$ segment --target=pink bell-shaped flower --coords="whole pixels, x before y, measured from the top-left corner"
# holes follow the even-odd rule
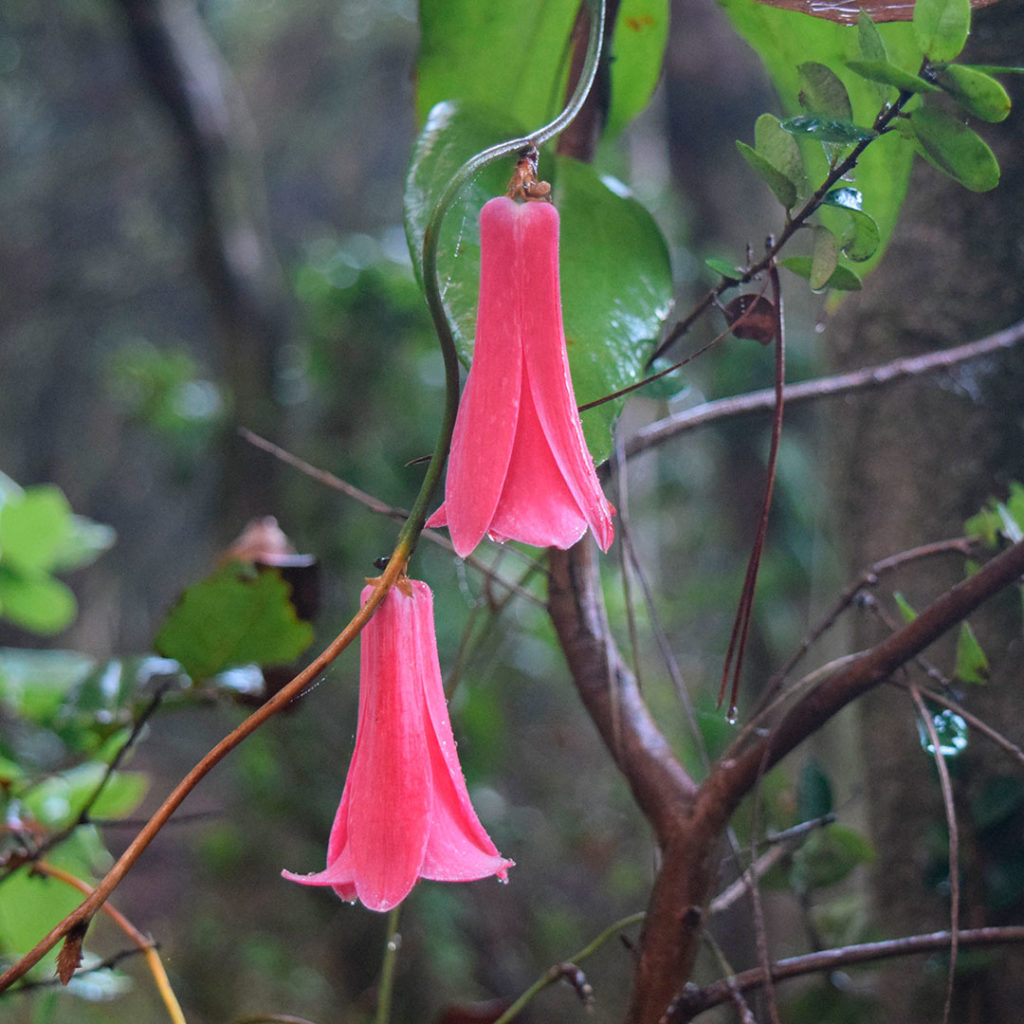
[[[329,885],[346,901],[360,900],[370,910],[387,911],[406,897],[419,877],[440,881],[468,881],[496,875],[504,882],[512,862],[500,856],[472,807],[457,755],[442,685],[435,638],[432,593],[424,582],[403,579],[391,589],[361,633],[360,691],[356,743],[343,794],[329,838],[326,870],[315,874],[281,873],[289,880],[309,885]],[[362,590],[362,604],[373,591],[373,584]]]
[[[613,538],[612,508],[603,493],[584,439],[570,375],[561,310],[558,261],[559,217],[551,203],[498,197],[484,204],[480,217],[481,265],[479,301],[473,361],[460,404],[450,452],[444,503],[426,525],[448,527],[456,553],[465,558],[486,534],[497,541],[516,540],[535,546],[569,548],[591,527],[602,550],[607,550]]]

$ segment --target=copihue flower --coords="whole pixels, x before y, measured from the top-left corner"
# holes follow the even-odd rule
[[[284,877],[303,884],[331,886],[344,901],[360,900],[369,910],[386,911],[402,901],[420,877],[440,881],[468,881],[496,875],[504,882],[513,862],[500,856],[472,807],[457,755],[442,685],[435,638],[432,593],[424,582],[402,579],[389,591],[361,633],[360,693],[355,747],[342,797],[329,838],[326,870],[306,875],[283,871]],[[373,591],[373,583],[362,591],[363,604]]]
[[[571,547],[590,526],[604,551],[613,539],[612,508],[602,492],[584,438],[570,376],[561,309],[558,260],[559,217],[551,203],[498,197],[484,204],[480,217],[481,264],[479,302],[473,358],[454,428],[443,503],[427,525],[448,527],[456,552],[465,558],[486,534],[497,541],[514,540],[537,546]]]

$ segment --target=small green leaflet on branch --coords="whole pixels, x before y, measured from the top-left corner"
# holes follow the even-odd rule
[[[854,120],[850,98],[845,86],[835,73],[825,65],[814,61],[801,63],[797,68],[800,85],[799,100],[801,106],[810,113],[848,122]]]
[[[1011,100],[1005,88],[995,79],[975,68],[962,65],[945,65],[935,69],[934,76],[937,85],[950,94],[967,112],[988,122],[996,123],[1005,119],[1010,112]]]
[[[853,291],[860,290],[862,286],[861,278],[852,270],[843,264],[839,263],[823,287],[827,287],[843,291]],[[812,258],[808,256],[792,256],[779,260],[779,265],[802,277],[810,279],[812,271]]]
[[[839,246],[836,237],[826,226],[814,226],[813,231],[813,240],[809,281],[812,291],[819,291],[825,288],[831,279],[838,265]]]
[[[913,18],[913,27],[916,38],[925,56],[931,61],[951,61],[957,57],[965,45],[970,25],[971,13],[970,0],[915,0]]]
[[[267,569],[258,571],[242,563],[232,563],[187,590],[169,614],[155,640],[155,648],[159,653],[180,663],[193,680],[204,680],[230,667],[255,663],[259,665],[287,664],[299,656],[313,640],[313,630],[309,623],[299,620],[290,599],[290,587],[275,571]]]
[[[845,62],[848,67],[867,80],[894,87],[902,92],[917,93],[938,91],[938,87],[915,74],[904,70],[885,60],[853,60]]]
[[[972,191],[983,192],[994,188],[999,184],[1000,172],[998,163],[992,151],[980,137],[956,118],[940,108],[926,103],[912,112],[909,117],[909,124],[919,152],[933,165]]]
[[[781,204],[788,210],[796,204],[800,194],[806,187],[806,180],[801,153],[795,139],[781,128],[779,119],[767,112],[758,117],[755,123],[755,148],[740,141],[736,142],[738,151],[761,178],[766,182]]]
[[[807,136],[822,142],[853,143],[874,139],[878,134],[872,129],[858,125],[850,121],[807,115],[798,115],[779,122],[783,130],[797,136]]]
[[[840,250],[851,260],[859,262],[869,259],[877,249],[879,244],[879,231],[874,219],[862,211],[862,196],[858,190],[850,187],[840,187],[830,191],[823,200],[824,205],[843,211],[844,228],[839,235]]]
[[[987,684],[989,675],[989,662],[973,630],[967,621],[962,621],[960,628],[956,646],[955,677],[965,683]]]

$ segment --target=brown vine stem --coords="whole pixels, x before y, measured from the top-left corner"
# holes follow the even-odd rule
[[[814,973],[830,971],[892,957],[924,954],[948,949],[951,941],[950,931],[943,931],[837,948],[825,951],[783,959],[772,965],[771,976],[773,981],[784,981]],[[665,1018],[666,1024],[685,1024],[712,1007],[730,1001],[733,990],[748,991],[765,985],[765,975],[762,969],[754,968],[700,988],[694,986],[686,990],[674,1003]],[[960,930],[959,939],[962,947],[980,947],[1012,943],[1024,943],[1024,926],[1007,926]]]
[[[86,931],[91,920],[184,800],[217,763],[265,722],[294,699],[352,643],[406,566],[410,549],[408,541],[398,544],[373,593],[345,627],[320,655],[276,694],[228,734],[199,761],[179,783],[147,822],[121,856],[82,904],[60,922],[34,947],[0,976],[0,992],[19,979],[63,939],[68,939],[68,958],[77,957]]]
[[[1024,341],[1024,319],[996,333],[957,347],[930,352],[920,356],[903,358],[851,372],[789,385],[785,389],[784,395],[787,405],[836,395],[853,393],[952,368],[960,363],[990,355]],[[685,432],[718,421],[748,414],[770,412],[775,406],[774,388],[757,391],[707,402],[650,424],[637,432],[624,445],[626,458],[630,458]]]

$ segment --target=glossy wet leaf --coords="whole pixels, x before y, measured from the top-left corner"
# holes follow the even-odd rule
[[[851,291],[860,290],[862,286],[861,277],[840,262],[827,282],[827,287],[845,291]],[[812,266],[811,256],[794,256],[785,258],[779,261],[779,265],[800,276],[809,279],[811,274]]]
[[[878,228],[873,219],[861,210],[862,198],[858,190],[844,187],[831,190],[823,201],[823,205],[843,211],[839,216],[842,227],[838,234],[840,250],[850,259],[859,262],[870,258],[878,248],[880,238]]]
[[[989,662],[970,624],[966,621],[961,623],[956,646],[956,657],[955,676],[964,683],[984,684],[988,682],[989,674]]]
[[[541,175],[551,182],[560,218],[560,275],[568,353],[577,402],[582,406],[638,381],[671,304],[672,286],[667,245],[652,218],[618,183],[600,176],[591,166],[567,159],[541,156]],[[415,264],[429,217],[440,191],[464,160],[487,146],[516,135],[519,129],[498,113],[472,111],[446,104],[432,113],[416,145],[406,188],[406,230]],[[451,318],[460,357],[467,366],[471,362],[479,286],[479,210],[490,197],[503,193],[513,166],[511,161],[482,173],[466,188],[442,225],[438,261],[446,310]],[[581,422],[594,460],[603,461],[611,452],[611,428],[624,400],[613,401],[584,412]]]
[[[811,59],[832,68],[842,79],[850,98],[856,124],[872,125],[882,102],[877,85],[845,69],[844,62],[857,55],[857,34],[848,26],[747,0],[720,0],[720,4],[741,36],[758,52],[771,76],[787,114],[800,114],[798,65]],[[914,145],[892,133],[870,144],[862,155],[850,181],[864,194],[864,207],[878,223],[881,241],[878,251],[865,266],[865,272],[878,264],[892,231],[905,192],[914,153]],[[909,23],[873,26],[890,61],[902,67],[917,68],[922,58]],[[828,173],[828,154],[807,136],[801,146],[810,189],[818,186]],[[858,6],[867,6],[875,13],[877,4],[836,7],[830,12],[854,22],[858,15]]]
[[[788,210],[794,206],[798,198],[796,186],[791,179],[764,157],[747,144],[737,140],[736,145],[739,152],[744,159],[769,187],[780,203]]]
[[[813,230],[813,239],[809,282],[812,290],[818,291],[826,287],[838,265],[839,246],[835,235],[825,226],[815,226]]]
[[[758,117],[755,123],[755,150],[791,181],[796,188],[798,195],[806,189],[806,178],[802,156],[798,145],[792,135],[782,129],[778,118],[767,112]]]
[[[932,721],[938,741],[938,753],[945,758],[958,756],[968,746],[968,728],[962,716],[949,709],[943,709],[931,713]],[[929,730],[924,723],[918,720],[919,739],[925,752],[932,756],[936,751]]]
[[[512,4],[481,3],[477,0],[421,0],[419,7],[420,47],[416,64],[416,107],[420,124],[436,104],[445,100],[498,108],[511,120],[521,122],[527,132],[546,124],[562,107],[568,70],[569,38],[579,7],[578,0],[526,0]]]
[[[800,85],[799,101],[802,107],[810,113],[846,121],[852,121],[853,117],[851,102],[846,88],[841,80],[828,66],[815,61],[805,61],[797,67]]]
[[[766,296],[749,293],[736,296],[724,307],[724,315],[733,335],[738,338],[756,341],[763,345],[769,344],[775,336],[776,320],[775,306]]]
[[[619,8],[611,44],[610,76],[611,80],[611,96],[608,118],[605,129],[606,136],[615,136],[639,113],[645,108],[659,80],[668,36],[669,18],[669,0],[623,0]]]
[[[951,61],[960,53],[965,45],[970,25],[971,11],[970,0],[916,0],[914,5],[913,24],[915,35],[925,55],[932,61]]]
[[[913,111],[908,120],[919,150],[928,161],[972,191],[983,192],[994,188],[999,184],[1000,172],[998,162],[991,149],[978,135],[960,121],[939,108],[926,104]]]
[[[852,60],[846,62],[848,67],[863,77],[874,82],[894,87],[901,91],[913,93],[933,92],[937,91],[937,87],[919,76],[884,60]]]
[[[168,615],[155,640],[155,649],[163,656],[177,660],[193,680],[203,680],[230,666],[254,663],[259,665],[288,664],[312,643],[313,631],[309,624],[298,619],[290,599],[290,588],[275,571],[254,572],[238,563],[232,563],[186,591]]]
[[[854,143],[874,138],[877,134],[873,129],[861,126],[849,121],[812,115],[798,115],[783,120],[779,123],[784,130],[796,136],[804,136],[823,142]]]
[[[949,93],[967,112],[988,122],[1000,122],[1008,116],[1011,108],[1011,101],[1008,93],[1001,83],[987,74],[974,68],[953,64],[940,68],[934,76],[939,86]]]

